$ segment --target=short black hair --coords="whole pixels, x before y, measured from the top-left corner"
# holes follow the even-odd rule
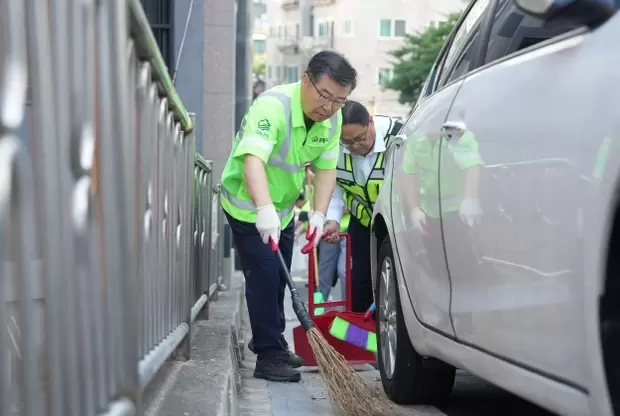
[[[352,100],[348,100],[342,108],[342,125],[354,124],[358,124],[363,126],[367,126],[370,121],[370,113],[364,105],[357,101]]]
[[[334,51],[321,51],[313,56],[310,60],[306,69],[306,73],[311,77],[312,81],[317,82],[325,74],[342,86],[350,86],[352,92],[357,84],[357,72],[344,56]]]
[[[299,196],[297,198],[297,202],[304,201],[305,201],[305,197],[304,192],[301,192]]]

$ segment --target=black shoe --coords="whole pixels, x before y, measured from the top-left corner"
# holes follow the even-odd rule
[[[254,372],[254,377],[271,381],[280,382],[299,382],[301,378],[300,372],[294,369],[289,365],[288,360],[289,354],[281,354],[279,355],[274,355],[259,357],[258,358]]]
[[[302,358],[290,350],[286,352],[286,353],[288,357],[287,362],[292,368],[298,368],[303,366],[304,362]]]

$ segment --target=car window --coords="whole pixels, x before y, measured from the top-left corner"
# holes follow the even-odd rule
[[[437,66],[436,62],[432,67],[428,74],[424,84],[421,89],[415,104],[414,107],[418,105],[421,100],[432,93],[432,87],[434,83],[435,75]]]
[[[477,0],[472,6],[456,31],[444,59],[439,80],[438,87],[442,86],[454,79],[465,74],[469,71],[473,57],[475,41],[484,13],[492,2],[489,0]]]
[[[580,27],[580,26],[571,21],[559,18],[547,21],[531,16],[525,14],[521,11],[511,2],[507,0],[502,0],[496,13],[490,35],[485,58],[485,63],[489,63],[554,37],[559,36]]]

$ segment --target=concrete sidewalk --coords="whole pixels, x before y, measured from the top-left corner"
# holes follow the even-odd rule
[[[198,317],[192,327],[192,351],[191,360],[185,362],[170,360],[159,373],[147,390],[145,398],[147,416],[235,416],[239,414],[238,396],[237,392],[240,387],[239,365],[242,359],[240,346],[243,342],[242,314],[245,306],[243,277],[240,272],[235,272],[231,280],[231,287],[218,293],[217,300],[212,301],[208,311],[208,319]]]

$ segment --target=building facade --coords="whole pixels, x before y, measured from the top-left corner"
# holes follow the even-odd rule
[[[254,56],[263,56],[266,52],[266,43],[268,27],[267,16],[267,7],[266,0],[252,0],[253,6],[252,10],[253,24],[252,48]]]
[[[389,52],[396,49],[402,44],[405,34],[424,30],[431,22],[444,20],[448,14],[464,9],[468,0],[384,0],[380,2],[352,0],[266,0],[268,29],[266,82],[268,86],[295,81],[301,76],[308,60],[313,54],[323,49],[332,49],[344,54],[359,72],[359,85],[350,98],[363,102],[373,113],[394,116],[405,116],[410,109],[398,103],[398,92],[386,89],[385,84],[392,78],[392,59]]]
[[[266,11],[267,7],[265,0],[253,0],[252,16],[253,20],[252,35],[252,41],[253,81],[253,91],[256,91],[257,86],[261,86],[264,87],[264,80],[266,69],[267,56],[266,53],[267,33],[268,27]]]
[[[188,111],[197,114],[195,126],[197,139],[196,148],[207,159],[214,160],[214,174],[217,182],[231,148],[235,130],[234,121],[235,54],[236,2],[222,2],[218,0],[197,1],[193,0],[141,0],[142,4],[175,86]]]

